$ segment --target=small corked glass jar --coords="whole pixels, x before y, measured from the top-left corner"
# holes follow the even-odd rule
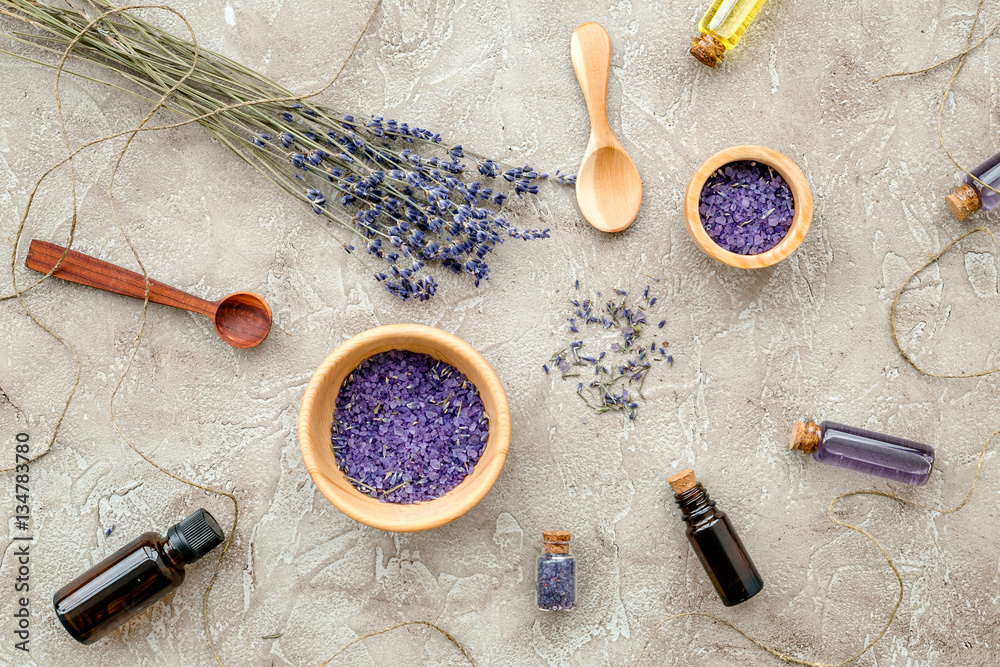
[[[574,557],[569,554],[569,546],[571,535],[570,531],[543,531],[544,552],[537,560],[537,586],[536,599],[538,608],[547,611],[568,611],[575,608],[576,577]]]
[[[965,174],[962,184],[955,187],[951,193],[945,199],[948,208],[958,220],[964,220],[971,214],[981,209],[990,210],[1000,205],[1000,153],[997,153],[984,162]]]
[[[767,0],[712,0],[698,25],[699,36],[693,40],[690,53],[704,64],[713,68],[723,60],[726,51],[735,47],[761,8]]]
[[[929,445],[911,440],[827,421],[818,425],[812,421],[797,421],[793,426],[790,442],[790,449],[800,451],[804,454],[811,453],[814,459],[820,462],[868,474],[875,475],[898,482],[920,486],[926,484],[930,477],[935,459],[934,449]]]

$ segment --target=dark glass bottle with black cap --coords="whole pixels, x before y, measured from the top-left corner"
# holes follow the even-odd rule
[[[169,529],[165,537],[153,532],[145,533],[63,587],[54,596],[53,601],[57,617],[72,636],[82,644],[91,644],[105,636],[178,587],[184,580],[185,566],[198,560],[224,541],[225,536],[216,520],[205,509],[200,509]]]

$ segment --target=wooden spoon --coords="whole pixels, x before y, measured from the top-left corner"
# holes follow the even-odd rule
[[[265,339],[271,326],[272,316],[269,306],[261,296],[251,292],[236,292],[218,301],[210,302],[153,280],[149,280],[149,301],[202,314],[212,319],[217,333],[223,341],[236,348],[248,348],[256,346]],[[87,255],[49,242],[33,239],[24,264],[29,268],[46,274],[59,264],[52,275],[64,280],[140,299],[144,298],[146,291],[145,278],[139,274]],[[67,256],[59,261],[65,251]]]
[[[606,103],[611,47],[608,35],[599,24],[591,22],[579,26],[571,37],[571,55],[574,68],[586,102],[591,124],[591,134],[577,178],[576,189],[578,204],[585,218],[597,229],[608,232],[619,232],[628,227],[638,215],[642,197],[642,184],[637,168],[610,128],[607,117]]]

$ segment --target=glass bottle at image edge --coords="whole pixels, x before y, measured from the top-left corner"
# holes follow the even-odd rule
[[[696,480],[693,470],[687,469],[672,476],[667,480],[674,493],[674,498],[687,525],[687,536],[694,550],[724,605],[733,606],[746,601],[761,591],[764,585],[762,578],[733,527],[726,513],[716,508],[716,502],[710,499],[703,485]]]
[[[692,41],[690,53],[701,62],[713,68],[723,60],[726,51],[735,47],[748,27],[767,0],[714,0],[698,24],[699,36]]]
[[[982,209],[989,210],[995,208],[1000,202],[1000,194],[992,190],[1000,191],[1000,153],[997,153],[981,164],[969,171],[978,181],[967,175],[963,178],[963,184],[955,187],[952,192],[945,198],[946,204],[955,217],[960,220],[964,220],[968,215]],[[983,184],[990,187],[983,187]]]
[[[825,421],[818,425],[811,421],[806,422],[798,421],[793,427],[790,442],[790,449],[812,454],[817,461],[911,485],[924,485],[928,481],[934,462],[934,450],[930,445],[840,424]]]
[[[569,554],[569,545],[571,533],[567,531],[543,531],[544,552],[537,560],[537,588],[536,599],[538,608],[547,611],[567,611],[575,608],[576,573],[574,557]]]
[[[185,566],[198,560],[224,541],[225,537],[216,520],[205,509],[200,509],[169,529],[165,537],[151,531],[143,534],[57,591],[53,599],[56,615],[70,635],[83,644],[91,644],[105,636],[178,587],[185,577]]]

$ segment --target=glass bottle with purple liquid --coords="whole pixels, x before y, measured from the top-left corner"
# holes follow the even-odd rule
[[[968,175],[963,178],[963,184],[955,187],[950,194],[946,196],[946,203],[949,209],[958,220],[963,220],[970,214],[982,209],[990,210],[1000,204],[1000,195],[993,190],[1000,190],[1000,153],[997,153],[981,164],[970,171],[975,180]]]
[[[543,531],[544,553],[537,559],[537,605],[539,609],[550,611],[567,611],[575,608],[575,560],[569,553],[569,544],[571,533],[567,531]]]
[[[905,439],[826,421],[817,426],[813,421],[798,421],[794,424],[789,448],[812,454],[817,461],[864,473],[875,475],[906,484],[923,485],[928,481],[934,462],[934,449],[928,445]]]

